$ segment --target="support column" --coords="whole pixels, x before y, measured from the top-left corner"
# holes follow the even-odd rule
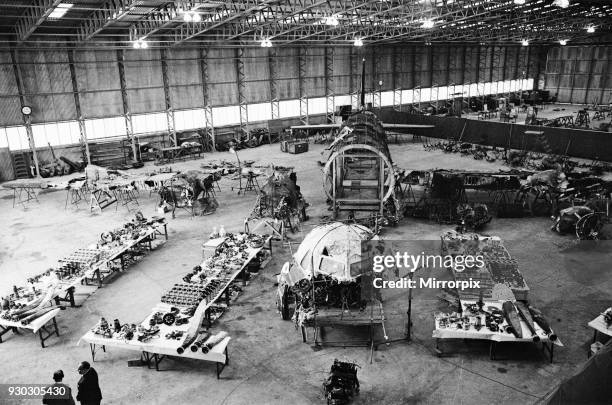
[[[17,87],[18,90],[21,108],[28,106],[28,104],[25,98],[25,92],[23,86],[23,82],[20,68],[18,64],[16,51],[12,49],[10,53]],[[29,146],[32,152],[36,171],[36,178],[41,178],[40,174],[39,165],[35,142],[34,140],[31,123],[31,115],[26,115],[22,114],[22,117],[28,139]]]
[[[540,77],[544,66],[544,72],[546,72],[546,66],[548,58],[547,57],[548,50],[544,47],[539,47],[537,51],[536,74],[534,80],[534,90],[538,90]]]
[[[380,71],[380,59],[376,52],[376,48],[372,48],[372,73],[371,71],[372,104],[373,109],[381,109],[381,88],[379,83],[380,79],[378,75]]]
[[[455,80],[456,78],[456,73],[459,68],[457,65],[458,55],[458,47],[453,51],[450,45],[447,48],[447,70],[445,78],[445,86],[447,87],[446,104],[450,103],[454,105],[457,82],[463,83],[460,79]],[[464,69],[462,65],[461,70]]]
[[[244,48],[240,47],[236,49],[236,59],[237,79],[238,99],[239,103],[240,123],[240,128],[244,135],[248,135],[249,131],[248,113],[246,95],[246,77],[244,69]]]
[[[459,69],[461,73],[461,77],[460,82],[461,85],[465,84],[466,80],[465,80],[466,60],[467,56],[466,55],[467,51],[467,47],[468,46],[464,45],[460,47],[461,51],[461,66]]]
[[[176,133],[175,128],[175,122],[174,111],[172,105],[171,95],[168,71],[167,57],[165,48],[160,49],[160,54],[162,70],[163,88],[164,92],[165,110],[168,130],[169,134],[170,144],[173,147],[178,146],[178,142]]]
[[[447,68],[445,74],[445,81],[443,85],[448,87],[451,82],[451,46],[447,45],[446,55],[447,59]]]
[[[392,52],[392,78],[393,100],[393,108],[397,111],[401,111],[402,107],[402,103],[401,94],[402,96],[401,80],[398,79],[401,73],[401,60],[398,54],[398,47],[393,45]]]
[[[324,54],[325,64],[325,86],[326,108],[326,119],[327,123],[334,123],[334,115],[335,111],[334,98],[333,79],[334,67],[333,63],[334,53],[334,48],[330,46],[326,46],[324,49],[325,55]]]
[[[214,126],[212,114],[212,108],[209,95],[208,86],[209,81],[208,70],[208,48],[200,48],[200,61],[199,68],[200,66],[201,84],[204,109],[205,127],[206,135],[211,142],[212,147],[212,151],[216,151],[216,141],[214,131]]]
[[[519,70],[520,62],[520,61],[521,48],[518,49],[516,53],[515,64],[515,70],[513,78],[511,78],[515,80],[519,78],[521,73]]]
[[[483,47],[479,44],[476,49],[477,53],[476,59],[475,74],[475,78],[474,82],[479,84],[480,80],[480,76],[481,58],[481,47]]]
[[[517,72],[516,79],[519,79],[521,81],[528,77],[529,65],[529,53],[530,53],[528,49],[523,49],[522,46],[519,50],[517,58]]]
[[[502,68],[502,76],[501,81],[505,81],[509,79],[510,75],[508,71],[510,69],[510,65],[508,62],[508,51],[509,47],[508,46],[504,46],[503,61],[503,65],[501,62],[501,53],[500,56],[500,64]]]
[[[268,53],[269,78],[270,86],[271,117],[274,120],[279,119],[279,101],[277,84],[278,80],[277,55],[276,48],[269,48]]]
[[[306,65],[307,49],[304,47],[300,47],[298,50],[298,69],[299,99],[300,117],[301,124],[308,125],[308,107],[305,82],[306,70]]]
[[[433,64],[434,58],[433,53],[434,53],[432,44],[431,46],[426,46],[427,51],[427,55],[429,66],[429,80],[428,87],[432,88],[434,85],[434,71]]]
[[[80,102],[80,96],[78,88],[78,83],[76,77],[76,73],[74,57],[75,51],[74,49],[68,51],[68,58],[73,92],[76,111],[80,134],[80,143],[84,146],[85,154],[86,161],[88,165],[91,165],[91,161],[89,148],[85,125]]]
[[[573,104],[573,98],[575,82],[576,69],[577,59],[571,59],[571,78],[570,89],[569,102]]]
[[[349,69],[349,91],[351,102],[351,106],[353,110],[357,111],[360,107],[359,95],[359,91],[356,85],[360,81],[356,80],[356,75],[360,70],[358,67],[359,59],[354,46],[350,49],[349,60],[350,64]]]
[[[478,74],[477,83],[477,88],[478,96],[480,96],[481,102],[484,107],[485,100],[485,94],[484,96],[485,83],[490,82],[492,71],[491,66],[486,64],[493,61],[489,59],[490,47],[485,45],[486,46],[479,46]]]
[[[494,46],[492,47],[491,56],[491,61],[489,81],[491,83],[493,83],[494,79],[494,72],[498,72],[500,62],[501,54],[501,50],[498,46]],[[499,87],[497,83],[496,88],[494,94],[497,94],[499,91]],[[499,77],[498,77],[496,81],[498,82],[499,81]]]
[[[526,54],[525,70],[525,74],[523,75],[523,79],[528,79],[530,75],[531,65],[531,52],[528,48]]]
[[[413,73],[412,77],[413,81],[413,105],[416,104],[419,111],[421,108],[421,89],[423,86],[415,84],[425,82],[421,79],[423,79],[423,60],[425,59],[426,55],[423,54],[423,48],[418,48],[419,50],[417,52],[417,47],[413,45],[413,59],[412,61]]]
[[[592,81],[593,69],[595,61],[596,49],[598,49],[594,46],[592,46],[591,49],[591,55],[589,63],[589,71],[587,79],[586,87],[585,92],[584,104],[588,105],[589,104],[588,99],[589,92]]]
[[[602,74],[601,84],[601,88],[598,103],[603,104],[607,103],[608,102],[604,102],[604,95],[608,84],[609,66],[611,61],[610,58],[612,56],[609,50],[609,48],[606,48],[607,53],[606,57],[608,58],[604,70]]]
[[[123,115],[125,119],[127,137],[131,140],[132,147],[134,159],[136,161],[138,156],[138,152],[136,144],[136,140],[133,133],[133,128],[131,116],[129,109],[128,97],[127,92],[127,85],[125,75],[125,57],[124,53],[122,49],[117,49],[117,55],[118,67],[122,99]]]
[[[412,89],[416,87],[416,46],[412,45],[410,48],[411,64],[411,79],[410,88]]]

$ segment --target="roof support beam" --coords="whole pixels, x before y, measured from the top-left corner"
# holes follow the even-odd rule
[[[60,4],[62,0],[36,0],[33,5],[26,9],[26,10],[16,23],[15,28],[19,43],[26,41],[36,29],[39,26],[46,20],[54,9]]]
[[[97,34],[113,22],[119,20],[125,16],[136,6],[137,0],[108,0],[100,9],[95,11],[77,30],[77,37],[79,41],[87,41],[93,38]]]
[[[243,17],[247,17],[254,12],[265,8],[275,0],[244,0],[240,2],[229,2],[224,4],[218,12],[219,21],[203,21],[198,23],[186,24],[181,26],[173,33],[174,45],[177,45],[197,36],[235,20],[239,19]]]
[[[129,35],[130,41],[144,40],[151,35],[174,23],[184,23],[182,12],[187,11],[196,10],[202,6],[202,1],[194,0],[182,0],[177,2],[169,3],[154,11],[130,26],[129,31]]]

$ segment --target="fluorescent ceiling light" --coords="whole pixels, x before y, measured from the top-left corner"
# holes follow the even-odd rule
[[[359,47],[363,46],[363,40],[360,38],[355,38],[354,43],[353,45],[357,47]]]
[[[61,3],[53,9],[54,10],[50,13],[49,18],[56,19],[62,18],[66,13],[69,9],[73,7],[73,4],[69,3]]]
[[[325,18],[325,24],[328,25],[333,26],[337,26],[339,23],[338,18],[334,16],[330,16]]]
[[[430,29],[434,27],[434,21],[429,19],[423,21],[422,24],[421,28],[423,28]]]
[[[565,8],[569,7],[570,3],[570,1],[568,0],[556,0],[553,2],[553,6],[554,5],[561,8]]]
[[[514,4],[519,5],[524,5],[526,2],[526,0],[514,0]]]

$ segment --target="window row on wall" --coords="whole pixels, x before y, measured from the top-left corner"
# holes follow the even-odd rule
[[[391,91],[379,92],[381,106],[392,106],[396,103],[407,104],[443,100],[453,97],[475,97],[533,89],[534,79],[522,79],[499,82],[404,90],[400,92],[400,100],[394,100],[395,94]],[[62,122],[32,125],[32,129],[35,145],[39,147],[53,146],[78,143],[80,136],[78,121]],[[88,140],[93,140],[127,135],[127,123],[123,116],[107,118],[84,120]],[[168,131],[168,118],[165,112],[131,115],[132,128],[133,134],[141,134]],[[206,127],[204,109],[192,109],[173,111],[175,131],[182,131],[202,128]],[[29,149],[25,127],[21,126],[0,128],[0,147],[8,147],[13,150]],[[240,124],[240,106],[212,107],[212,120],[215,127]],[[249,122],[267,121],[272,119],[272,108],[271,103],[247,104],[247,116]],[[300,100],[281,100],[279,104],[279,118],[290,118],[300,116]],[[325,97],[307,99],[308,115],[326,114],[328,105]],[[334,96],[333,106],[350,105],[352,98],[348,95]],[[373,102],[374,94],[366,94],[366,102]]]

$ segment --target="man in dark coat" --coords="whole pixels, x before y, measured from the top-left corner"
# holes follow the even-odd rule
[[[43,398],[42,403],[46,405],[76,405],[72,395],[71,388],[67,385],[62,383],[63,377],[64,379],[64,374],[62,370],[56,370],[53,375],[53,379],[55,382],[52,386],[48,387],[53,389],[51,393],[45,394]]]
[[[83,405],[99,405],[102,398],[101,391],[99,385],[97,372],[92,368],[88,362],[84,361],[79,365],[78,371],[82,376],[78,383],[78,391],[76,399]]]

